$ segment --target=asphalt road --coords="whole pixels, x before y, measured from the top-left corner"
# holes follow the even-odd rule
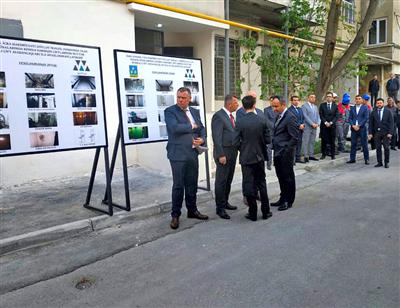
[[[136,226],[134,231],[130,226],[118,226],[98,234],[97,241],[89,238],[66,242],[50,248],[42,248],[38,253],[43,257],[32,262],[35,254],[13,256],[16,260],[5,262],[8,273],[13,265],[16,273],[22,275],[20,268],[24,268],[24,276],[41,268],[44,272],[56,263],[61,273],[68,263],[95,252],[115,249],[116,245],[131,238],[145,238],[154,232],[152,239],[138,241],[120,252],[63,275],[36,283],[2,295],[0,301],[1,307],[260,307],[400,307],[400,277],[399,222],[400,184],[399,152],[393,154],[390,169],[376,168],[358,163],[298,176],[299,187],[295,207],[285,212],[275,212],[271,220],[252,222],[244,219],[245,207],[234,212],[230,221],[215,219],[207,222],[193,223],[182,217],[182,228],[176,232],[168,231],[168,215],[153,218]],[[241,196],[236,194],[232,200],[239,204]],[[76,283],[83,281],[83,289],[76,289]],[[208,212],[212,214],[214,209],[209,208]]]

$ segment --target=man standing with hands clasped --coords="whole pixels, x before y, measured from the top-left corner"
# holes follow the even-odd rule
[[[327,145],[330,144],[330,155],[332,160],[335,159],[335,150],[336,128],[336,123],[339,116],[338,108],[336,104],[333,100],[333,92],[326,92],[326,102],[322,103],[319,110],[321,122],[321,152],[322,154],[321,159],[325,159],[326,155],[328,155],[327,150]]]
[[[298,96],[294,95],[290,97],[291,103],[291,105],[288,110],[292,112],[296,117],[298,122],[299,134],[299,139],[296,147],[295,158],[295,163],[305,163],[305,161],[301,161],[301,153],[302,139],[303,133],[305,126],[303,111],[302,110],[299,106],[300,99]]]
[[[393,117],[390,111],[386,108],[384,108],[384,101],[381,97],[376,100],[376,108],[372,112],[370,117],[369,134],[370,140],[373,136],[375,142],[377,158],[377,163],[374,167],[382,167],[382,143],[384,148],[384,164],[385,168],[389,168],[390,149],[389,148],[390,141],[393,135],[393,130],[394,126]]]
[[[223,219],[230,219],[230,217],[225,210],[236,210],[237,206],[232,206],[228,201],[235,169],[237,156],[237,147],[233,144],[235,135],[235,120],[232,113],[236,111],[238,107],[238,100],[235,96],[227,95],[224,102],[224,107],[218,111],[213,115],[211,124],[212,128],[213,148],[213,154],[216,165],[215,190],[216,214]]]
[[[184,194],[187,210],[187,217],[203,220],[207,220],[208,216],[202,214],[198,211],[196,203],[198,179],[198,156],[199,154],[198,147],[204,145],[206,137],[205,128],[201,121],[199,110],[188,106],[191,100],[191,94],[190,89],[182,87],[177,90],[177,104],[169,107],[164,112],[168,135],[167,152],[168,159],[170,160],[173,178],[172,197],[172,209],[171,214],[172,218],[170,226],[173,230],[179,228],[179,222]]]

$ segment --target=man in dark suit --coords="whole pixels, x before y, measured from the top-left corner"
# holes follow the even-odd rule
[[[288,111],[292,112],[296,117],[298,125],[299,131],[299,139],[296,147],[295,160],[296,163],[304,163],[306,162],[301,160],[301,155],[302,137],[305,126],[304,117],[302,109],[299,107],[300,99],[298,96],[294,95],[290,97],[291,103],[291,105],[288,109]]]
[[[179,216],[180,218],[184,193],[187,210],[187,217],[203,220],[208,219],[208,216],[201,214],[198,210],[196,204],[196,200],[198,177],[198,147],[205,144],[206,136],[205,128],[201,121],[200,114],[198,110],[189,106],[191,98],[191,91],[187,88],[183,87],[178,89],[177,94],[177,101],[176,105],[170,106],[164,111],[167,130],[168,134],[167,155],[170,162],[173,176],[172,199],[172,209],[171,213],[172,219],[170,225],[173,230],[179,228]]]
[[[235,96],[227,95],[224,102],[224,107],[214,114],[212,118],[212,122],[213,154],[216,165],[215,188],[215,193],[216,211],[217,215],[223,219],[230,219],[230,216],[226,212],[226,210],[236,210],[237,206],[232,206],[228,201],[236,165],[237,153],[237,147],[233,144],[235,135],[235,120],[232,113],[235,112],[238,107],[238,100]]]
[[[368,136],[367,127],[367,123],[369,119],[369,111],[367,105],[362,104],[363,100],[362,95],[356,95],[355,100],[355,106],[351,106],[349,117],[349,121],[351,128],[351,146],[350,159],[347,163],[356,163],[356,155],[358,139],[360,139],[363,151],[364,159],[366,165],[369,165],[369,158],[368,141],[367,134]]]
[[[247,113],[236,122],[236,135],[234,144],[238,146],[240,153],[239,159],[242,169],[243,193],[247,200],[249,210],[246,218],[256,222],[257,218],[257,203],[256,198],[258,189],[260,193],[262,218],[267,219],[272,216],[270,209],[265,177],[266,178],[264,161],[267,159],[267,149],[266,145],[270,142],[270,133],[266,121],[254,113],[255,107],[255,97],[248,95],[242,99],[243,106]]]
[[[336,123],[339,116],[338,108],[335,102],[333,102],[333,92],[326,92],[326,101],[320,105],[319,111],[321,122],[321,152],[322,154],[321,159],[325,159],[326,155],[330,155],[327,153],[327,145],[330,144],[330,154],[331,158],[335,160],[335,150],[336,128]]]
[[[376,73],[373,77],[373,79],[369,81],[368,92],[370,92],[371,96],[371,104],[373,108],[375,107],[378,94],[380,87],[378,79],[378,75],[377,77]]]
[[[379,167],[383,166],[382,161],[382,143],[384,148],[384,164],[385,168],[389,168],[390,149],[389,148],[390,140],[393,135],[394,124],[393,117],[390,111],[386,108],[384,108],[384,101],[381,97],[376,100],[376,107],[372,112],[370,117],[369,132],[369,138],[374,137],[375,145],[376,146],[377,162],[378,162],[374,167]]]
[[[264,115],[269,129],[271,134],[271,143],[267,145],[268,158],[267,163],[267,169],[270,170],[272,169],[272,138],[274,125],[276,117],[276,115],[272,108],[271,104],[273,99],[272,95],[269,100],[270,106],[264,108]]]
[[[271,203],[271,206],[279,206],[278,210],[283,211],[289,209],[294,204],[296,188],[295,180],[295,176],[293,168],[293,162],[297,144],[299,141],[299,127],[296,116],[286,108],[286,103],[279,100],[279,97],[273,97],[272,106],[277,115],[273,137],[274,163],[279,183],[281,193],[278,201],[274,203]]]

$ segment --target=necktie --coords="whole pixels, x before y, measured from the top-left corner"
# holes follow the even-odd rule
[[[331,104],[328,104],[328,109],[330,112],[331,108]]]
[[[233,128],[235,128],[235,122],[234,118],[232,114],[230,114],[230,120],[232,124]]]
[[[189,123],[192,125],[192,120],[191,122],[190,118],[187,113],[190,112],[189,109],[182,109]]]
[[[295,107],[296,112],[299,114],[299,112],[298,107]]]
[[[276,119],[275,123],[275,127],[278,125],[281,118],[282,117],[281,114],[279,114]]]
[[[379,120],[382,121],[382,109],[378,109],[379,116]]]

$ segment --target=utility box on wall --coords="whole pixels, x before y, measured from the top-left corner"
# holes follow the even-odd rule
[[[6,36],[19,38],[23,38],[23,28],[22,23],[20,20],[8,19],[0,18],[0,36]]]

